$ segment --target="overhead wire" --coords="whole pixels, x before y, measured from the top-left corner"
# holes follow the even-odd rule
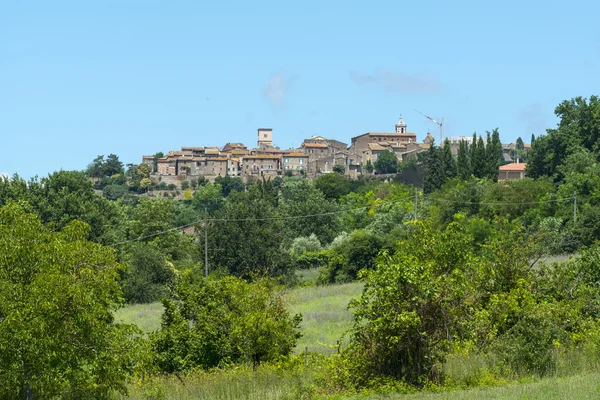
[[[328,212],[303,215],[274,217],[256,218],[203,218],[187,224],[167,229],[162,231],[117,243],[110,246],[119,246],[125,244],[147,239],[161,235],[169,232],[181,230],[201,223],[210,222],[262,222],[282,220],[289,220],[309,218],[340,214],[372,208],[378,206],[395,203],[413,198],[413,196],[407,196],[405,197],[389,201],[385,201],[378,203],[365,206]],[[565,198],[545,200],[534,202],[471,202],[443,199],[428,197],[424,197],[425,200],[436,201],[451,203],[473,205],[527,205],[548,203],[573,201],[573,198]]]

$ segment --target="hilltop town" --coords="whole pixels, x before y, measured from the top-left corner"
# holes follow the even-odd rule
[[[305,139],[298,148],[282,150],[274,144],[274,134],[271,128],[257,128],[257,147],[251,148],[242,143],[227,143],[221,148],[215,146],[195,147],[181,147],[181,150],[172,150],[165,154],[142,156],[142,162],[150,167],[151,173],[150,177],[154,182],[179,183],[194,177],[202,176],[209,180],[226,176],[239,177],[246,181],[254,177],[270,177],[282,175],[314,178],[321,174],[334,172],[334,168],[352,178],[366,173],[364,166],[369,162],[374,163],[382,152],[391,151],[400,163],[428,149],[435,140],[428,131],[422,142],[418,142],[416,133],[409,132],[405,121],[400,117],[393,132],[368,132],[352,137],[349,144],[338,140],[315,136]],[[449,138],[453,153],[456,154],[460,141],[470,144],[473,137],[462,136]],[[514,143],[502,145],[506,163],[512,161],[511,152],[515,147]]]

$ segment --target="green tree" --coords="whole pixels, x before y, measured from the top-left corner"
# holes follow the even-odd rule
[[[438,232],[417,221],[412,226],[414,240],[399,242],[393,256],[382,256],[376,269],[364,273],[365,285],[361,298],[350,303],[354,311],[355,321],[349,346],[342,357],[350,373],[352,385],[360,387],[369,386],[370,382],[379,378],[390,377],[418,386],[435,376],[435,365],[443,359],[449,338],[457,332],[468,308],[465,297],[468,281],[463,271],[469,263],[469,253],[461,250],[470,246],[470,238],[458,224],[452,224],[443,232]]]
[[[439,188],[446,182],[446,174],[444,170],[444,161],[443,152],[441,148],[432,145],[427,151],[424,156],[425,172],[423,187],[423,189],[426,194],[430,193]]]
[[[143,197],[131,212],[128,230],[128,239],[133,240],[138,240],[151,245],[158,249],[169,259],[175,261],[179,261],[193,259],[197,253],[195,244],[191,235],[183,235],[178,231],[173,229],[175,225],[175,206],[173,201],[169,199],[154,199]],[[130,247],[135,245],[127,245]]]
[[[532,146],[528,158],[527,174],[535,179],[540,176],[551,176],[558,182],[563,178],[558,169],[559,165],[572,153],[582,147],[597,153],[600,149],[600,98],[592,95],[589,100],[579,97],[564,101],[556,107],[555,114],[559,119],[559,123],[556,129],[548,129],[547,134],[532,140]]]
[[[175,276],[173,268],[167,261],[163,253],[154,247],[143,243],[137,243],[131,250],[127,260],[130,267],[125,273],[124,282],[124,296],[127,302],[132,303],[148,303],[160,300],[167,294],[168,285],[172,283]]]
[[[108,154],[106,161],[103,166],[103,176],[108,176],[108,177],[112,176],[116,174],[124,174],[123,163],[120,161],[118,156],[114,154]]]
[[[115,324],[113,315],[121,303],[119,279],[120,265],[116,263],[114,250],[85,240],[89,229],[86,225],[76,221],[71,222],[59,232],[50,232],[35,215],[25,212],[14,204],[0,208],[0,270],[0,375],[2,379],[0,398],[108,398],[116,391],[126,393],[125,380],[133,371],[135,343],[132,335],[138,331],[131,326]]]
[[[459,147],[457,155],[457,174],[462,180],[466,180],[470,178],[472,174],[471,166],[471,162],[468,151],[468,145],[466,141],[460,140]]]
[[[93,160],[91,164],[89,164],[86,171],[89,176],[95,178],[101,178],[105,176],[104,171],[105,171],[104,167],[105,163],[104,157],[103,155],[99,155]]]
[[[59,229],[65,226],[73,220],[79,220],[90,225],[91,229],[89,232],[91,240],[106,243],[110,242],[114,227],[120,226],[118,206],[112,202],[95,194],[91,183],[85,173],[74,171],[62,171],[53,173],[46,178],[42,178],[40,182],[35,181],[29,182],[30,202],[44,223],[49,223]]]
[[[450,141],[446,137],[442,150],[443,168],[447,179],[453,179],[457,174],[457,168],[456,161],[452,153],[452,149]]]
[[[185,271],[178,281],[173,299],[165,299],[163,302],[165,309],[162,319],[162,328],[152,338],[159,368],[167,372],[185,371],[195,368],[211,369],[222,365],[241,363],[253,363],[255,367],[266,361],[273,361],[290,354],[300,336],[299,327],[301,320],[301,315],[291,316],[286,307],[283,293],[271,281],[263,279],[250,283],[234,277],[228,277],[218,280],[206,280],[193,275],[190,271]]]
[[[283,227],[286,241],[288,243],[297,237],[302,236],[307,237],[313,234],[323,243],[330,243],[339,232],[340,228],[340,222],[339,217],[336,213],[340,209],[338,204],[334,201],[325,198],[322,192],[305,179],[299,181],[286,183],[282,192],[284,201],[280,203],[279,210],[281,214],[287,218]],[[321,215],[305,218],[301,218],[301,216],[319,214]]]
[[[345,176],[338,174],[325,174],[320,176],[316,179],[314,184],[316,188],[320,190],[324,194],[327,199],[332,199],[336,200],[343,196],[347,194],[351,191],[351,182],[349,178]]]
[[[192,205],[196,211],[202,211],[206,210],[209,214],[213,213],[223,205],[225,200],[222,193],[222,186],[217,183],[210,183],[210,182],[201,187],[193,193]]]
[[[336,164],[335,166],[334,164],[333,171],[335,172],[343,175],[345,172],[345,166],[340,164]]]
[[[227,198],[232,191],[236,191],[241,192],[245,190],[245,186],[240,177],[232,177],[227,175],[223,177],[219,176],[215,179],[214,183],[221,185],[222,195]],[[204,185],[204,182],[200,183],[199,181],[199,185]]]
[[[323,270],[318,280],[322,283],[347,282],[357,279],[360,270],[374,268],[376,258],[383,246],[384,242],[380,235],[362,230],[356,230],[351,233],[335,240],[332,244],[328,252],[328,263],[327,268]]]
[[[373,173],[374,169],[374,167],[372,161],[369,159],[368,159],[365,164],[365,169],[369,174]]]
[[[494,181],[498,181],[498,169],[500,165],[504,164],[504,159],[503,152],[498,130],[497,128],[493,130],[490,137],[490,132],[487,133],[488,143],[486,147],[486,170],[487,172],[485,177]]]
[[[283,239],[282,231],[284,226],[277,209],[277,192],[273,193],[271,189],[265,188],[261,189],[262,184],[251,185],[248,192],[231,191],[227,202],[211,216],[215,220],[200,228],[200,235],[204,234],[203,229],[208,229],[208,258],[211,269],[218,268],[240,277],[249,278],[266,275],[277,276],[287,274],[290,260],[288,255],[280,249]],[[204,259],[203,239],[200,246],[201,259]]]
[[[477,139],[476,135],[474,135],[474,140],[472,145],[471,156],[471,163],[474,175],[478,178],[485,178],[487,174],[488,170],[486,160],[486,151],[484,142],[481,136]]]
[[[374,164],[374,167],[377,174],[385,174],[396,173],[398,169],[398,160],[395,154],[388,150],[384,150],[378,155],[377,159]]]

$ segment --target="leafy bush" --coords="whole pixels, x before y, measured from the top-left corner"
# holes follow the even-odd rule
[[[251,363],[256,366],[265,361],[272,361],[290,354],[300,336],[299,327],[301,315],[291,316],[287,310],[282,292],[269,280],[263,279],[250,283],[234,277],[226,277],[216,281],[196,276],[189,270],[183,273],[177,283],[174,299],[164,299],[165,311],[162,318],[162,329],[152,336],[152,341],[156,354],[156,361],[159,368],[168,372],[181,371],[197,368],[207,369],[234,363]]]
[[[290,247],[290,251],[294,256],[298,257],[308,252],[319,252],[322,248],[321,243],[314,233],[307,237],[299,237],[294,239]]]

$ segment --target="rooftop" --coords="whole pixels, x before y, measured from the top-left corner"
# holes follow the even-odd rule
[[[317,143],[302,143],[303,148],[304,147],[321,148],[327,148],[328,146],[327,144]]]
[[[500,172],[501,171],[524,171],[526,168],[526,163],[511,163],[509,164],[503,165],[499,167]]]

